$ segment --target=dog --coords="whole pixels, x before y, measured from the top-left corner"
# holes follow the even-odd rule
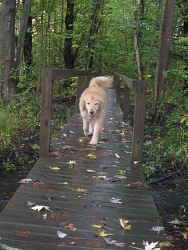
[[[92,136],[90,143],[92,145],[97,145],[99,137],[100,131],[102,130],[108,104],[108,96],[106,92],[105,91],[106,88],[110,88],[112,84],[114,78],[110,77],[101,76],[91,79],[91,80],[88,88],[85,89],[81,95],[79,103],[79,107],[81,116],[83,120],[83,127],[84,135],[87,136]]]

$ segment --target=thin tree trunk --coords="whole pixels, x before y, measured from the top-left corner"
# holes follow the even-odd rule
[[[74,7],[74,1],[72,0],[67,0],[67,9],[65,21],[66,26],[67,36],[65,39],[64,50],[64,57],[65,65],[67,69],[70,69],[74,68],[74,64],[75,56],[73,55],[72,46],[72,37],[73,31],[74,13],[73,15]]]
[[[62,63],[62,39],[63,29],[63,25],[64,11],[63,13],[64,0],[62,0],[62,9],[61,18],[61,22],[60,35],[61,35],[59,49],[59,67],[61,67]]]
[[[23,13],[22,16],[21,20],[19,33],[17,45],[16,52],[16,56],[14,60],[15,62],[15,69],[17,69],[21,64],[23,54],[24,44],[25,37],[27,25],[29,15],[31,7],[31,0],[25,0]]]
[[[39,60],[39,65],[38,74],[37,89],[37,93],[40,90],[41,86],[41,75],[42,61],[43,55],[42,51],[43,45],[43,36],[44,38],[43,31],[43,16],[44,4],[44,0],[42,0],[42,6],[41,21],[41,32],[40,45]]]
[[[100,12],[101,14],[102,15],[105,3],[104,4],[104,0],[95,0],[94,4],[95,6],[93,14],[91,20],[92,18],[92,21],[90,29],[90,35],[88,43],[88,48],[86,58],[86,69],[91,69],[92,67],[93,58],[93,54],[92,50],[94,45],[94,36],[98,34],[98,30],[101,24],[101,19],[99,17]]]
[[[139,48],[139,46],[137,33],[135,30],[134,35],[134,42],[135,52],[137,64],[139,79],[142,80],[143,78],[143,70],[141,60]]]
[[[16,87],[15,82],[11,77],[11,69],[14,68],[14,59],[15,55],[14,50],[14,43],[15,37],[14,33],[16,8],[16,0],[7,0],[2,2],[2,10],[0,18],[0,78],[1,90],[2,98],[4,105],[7,105],[12,95],[16,93]]]
[[[169,59],[171,41],[173,29],[173,21],[175,4],[175,0],[167,0],[166,3],[164,19],[162,27],[161,41],[158,58],[158,62],[156,76],[156,80],[155,84],[156,88],[155,95],[154,101],[155,100],[154,110],[154,114],[156,114],[156,100],[160,103],[164,102],[165,96],[166,80],[164,76],[165,71],[168,69]]]

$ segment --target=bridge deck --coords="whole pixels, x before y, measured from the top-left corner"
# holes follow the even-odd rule
[[[164,230],[158,232],[150,230],[154,227],[161,226],[160,218],[149,190],[144,179],[141,169],[131,164],[131,129],[130,125],[122,122],[122,113],[120,107],[116,104],[115,97],[112,90],[109,90],[109,107],[105,122],[104,129],[100,136],[100,146],[95,147],[88,144],[89,139],[83,137],[82,122],[78,114],[74,115],[66,126],[53,138],[52,145],[56,153],[52,153],[47,157],[40,158],[26,178],[33,180],[27,184],[21,184],[17,191],[0,215],[0,249],[51,249],[65,248],[72,249],[118,249],[122,247],[124,249],[144,249],[143,241],[154,242],[158,241],[163,242],[167,240]],[[39,211],[31,209],[36,206],[48,206]],[[120,226],[120,218],[125,224]],[[124,220],[128,220],[127,224]],[[58,231],[61,232],[58,236]]]

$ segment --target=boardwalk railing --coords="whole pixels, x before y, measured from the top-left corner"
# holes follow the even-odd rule
[[[44,69],[42,78],[41,99],[41,107],[40,130],[40,157],[49,153],[51,136],[51,123],[52,101],[52,97],[53,81],[64,78],[73,77],[78,77],[77,92],[76,98],[75,111],[78,111],[78,105],[80,96],[83,91],[89,84],[89,80],[91,76],[96,76],[98,72],[90,72],[86,70],[78,70],[72,69],[68,70],[64,70]],[[138,81],[130,79],[122,75],[115,73],[114,76],[114,84],[118,102],[120,99],[120,83],[122,80],[124,84],[124,96],[123,117],[124,121],[128,119],[129,107],[129,94],[130,90],[135,91],[136,93],[136,100],[134,116],[134,122],[132,142],[132,161],[141,161],[142,159],[143,142],[144,132],[145,109],[146,99],[146,81]],[[85,86],[83,85],[84,75],[85,77]]]
[[[78,107],[79,99],[84,87],[83,84],[83,78],[85,75],[85,88],[88,87],[89,83],[90,76],[96,76],[97,72],[90,72],[86,70],[64,69],[65,70],[44,69],[43,72],[42,76],[41,97],[41,107],[40,128],[40,143],[39,141],[40,149],[40,153],[39,151],[40,156],[42,156],[48,154],[49,152],[51,136],[51,123],[52,103],[52,99],[53,81],[55,80],[59,80],[63,78],[76,77],[78,77],[77,94],[76,99],[75,110],[78,111]]]
[[[129,103],[130,90],[136,92],[135,108],[134,113],[133,135],[132,138],[132,161],[142,161],[143,142],[144,134],[145,111],[146,107],[146,82],[142,80],[134,80],[126,77],[115,72],[114,77],[114,84],[118,103],[120,100],[120,82],[124,82],[124,92],[123,113],[123,119],[126,120],[128,119],[129,109],[130,104]]]

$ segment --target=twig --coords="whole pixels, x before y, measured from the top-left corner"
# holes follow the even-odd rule
[[[180,172],[179,171],[179,170],[167,176],[165,176],[157,180],[153,180],[153,181],[146,183],[149,185],[162,181],[163,181],[170,178],[171,177]]]

